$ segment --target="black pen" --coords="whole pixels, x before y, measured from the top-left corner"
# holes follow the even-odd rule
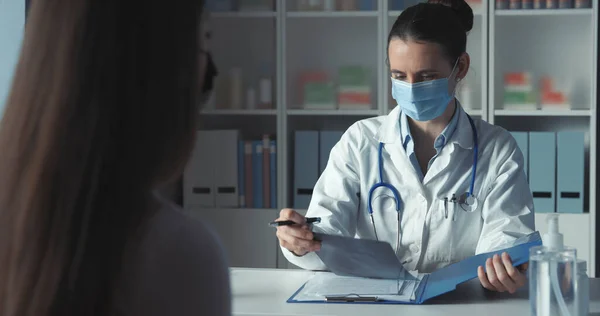
[[[289,220],[285,220],[287,221],[274,221],[269,223],[269,226],[275,227],[282,226],[292,225],[297,224],[296,222]],[[306,224],[314,223],[318,223],[322,220],[321,219],[320,217],[310,217],[306,218]]]

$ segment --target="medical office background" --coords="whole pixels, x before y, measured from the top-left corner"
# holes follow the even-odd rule
[[[305,213],[313,186],[326,164],[329,152],[346,128],[358,120],[388,113],[394,108],[386,62],[387,34],[401,10],[420,0],[205,0],[210,14],[211,41],[209,45],[219,72],[212,97],[199,114],[196,150],[181,180],[170,194],[188,213],[209,223],[217,232],[226,248],[231,267],[294,268],[281,254],[274,230],[266,224],[278,217],[279,210],[288,206]],[[525,156],[525,167],[536,207],[536,228],[542,232],[546,230],[545,217],[548,212],[560,212],[560,226],[566,244],[577,248],[579,256],[588,261],[588,274],[593,277],[600,269],[597,257],[597,218],[598,173],[597,168],[598,0],[545,1],[470,0],[475,16],[473,29],[468,36],[467,50],[471,57],[471,69],[456,94],[468,113],[512,132]],[[22,37],[27,5],[25,0],[0,0],[0,111],[4,105]],[[534,8],[539,3],[557,7],[540,9]]]

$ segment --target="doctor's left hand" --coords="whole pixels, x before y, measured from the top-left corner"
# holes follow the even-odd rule
[[[502,253],[502,256],[494,255],[494,257],[487,260],[485,267],[479,266],[478,269],[478,276],[480,281],[484,288],[493,291],[515,293],[517,290],[525,285],[527,281],[526,271],[528,263],[517,267],[513,266],[510,256],[506,253]]]

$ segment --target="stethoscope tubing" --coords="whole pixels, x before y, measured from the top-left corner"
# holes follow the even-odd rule
[[[400,208],[401,201],[399,193],[396,188],[392,185],[383,181],[383,151],[384,143],[380,141],[378,149],[378,164],[379,182],[372,186],[369,191],[367,208],[373,227],[376,240],[379,240],[377,233],[373,214],[372,201],[372,196],[374,191],[379,188],[382,187],[389,189],[394,196],[398,221],[398,226],[396,252],[398,252],[400,240],[400,216],[401,206]],[[468,119],[473,133],[473,159],[471,175],[471,180],[468,193],[468,197],[474,197],[474,187],[476,176],[478,160],[478,134],[473,120],[470,115],[466,114]],[[447,212],[445,217],[447,218]],[[447,206],[445,211],[447,211]]]

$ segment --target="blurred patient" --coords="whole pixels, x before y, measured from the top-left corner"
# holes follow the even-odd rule
[[[33,0],[29,14],[22,51],[0,128],[0,316],[139,315],[230,315],[230,290],[228,270],[222,249],[213,232],[199,222],[186,217],[179,209],[156,193],[158,188],[180,176],[190,156],[194,142],[196,112],[210,76],[206,77],[208,60],[201,31],[202,1],[193,0],[169,2],[148,0],[136,6],[119,0]]]

